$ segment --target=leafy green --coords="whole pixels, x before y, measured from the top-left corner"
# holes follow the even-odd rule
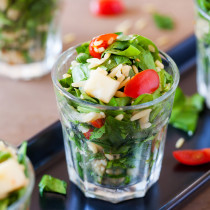
[[[91,58],[90,57],[90,55],[86,53],[81,53],[76,57],[76,61],[80,63],[86,63],[87,59]]]
[[[64,194],[65,195],[66,193],[67,183],[64,181],[53,177],[49,175],[44,175],[41,180],[39,184],[39,191],[41,196],[43,196],[43,192],[48,192]]]
[[[89,42],[86,42],[82,44],[76,48],[76,50],[78,54],[82,53],[89,54]]]
[[[112,45],[106,49],[105,52],[108,53],[119,55],[129,57],[133,57],[139,55],[141,53],[135,46],[131,45],[126,49],[124,50],[119,50],[112,47]]]
[[[132,63],[129,58],[125,56],[113,55],[112,54],[114,61],[115,59],[115,61],[117,65],[122,64],[126,64],[131,65]]]
[[[94,103],[98,103],[99,102],[95,99],[86,94],[84,91],[81,91],[81,93],[84,99],[85,99],[90,102]]]
[[[18,151],[18,162],[23,165],[24,165],[25,169],[25,175],[28,176],[28,171],[26,159],[27,147],[27,143],[25,140],[21,145]]]
[[[210,12],[210,1],[208,0],[197,0],[198,4],[201,8],[202,10],[206,12]]]
[[[160,14],[156,12],[156,13],[153,14],[153,19],[157,27],[161,29],[165,29],[170,30],[174,29],[174,23],[173,19],[169,16],[161,14]]]
[[[76,160],[77,170],[81,179],[83,179],[83,170],[81,166],[82,160],[82,154],[81,156],[80,152],[76,152]]]
[[[87,80],[89,76],[90,70],[88,67],[89,64],[87,63],[85,64],[79,64],[72,67],[71,68],[72,75],[73,79],[73,82],[77,82],[85,80]]]
[[[153,95],[151,94],[144,94],[140,95],[137,99],[136,98],[133,104],[131,105],[135,105],[145,103],[153,100]]]
[[[9,199],[8,198],[6,199],[0,200],[0,210],[6,210],[9,205]]]
[[[185,96],[180,88],[177,88],[175,95],[174,104],[170,120],[170,124],[171,124],[175,127],[181,129],[185,131],[190,135],[194,133],[197,126],[198,116],[199,118],[199,112],[203,110],[204,98],[198,94],[194,94],[193,96],[189,97]]]
[[[115,99],[117,104],[117,106],[126,106],[130,104],[131,100],[131,98],[129,97],[124,97],[120,98],[117,98]]]
[[[59,80],[59,84],[60,83],[62,87],[67,88],[71,87],[71,85],[73,81],[72,82],[72,77],[69,77]]]
[[[101,138],[105,132],[105,126],[102,126],[102,127],[96,130],[96,128],[90,137],[90,140]]]
[[[107,137],[112,145],[115,147],[118,147],[128,141],[131,136],[133,136],[132,134],[138,130],[138,126],[136,122],[134,120],[133,122],[129,121],[120,121],[111,116],[108,116],[106,119],[105,123],[106,129],[106,133]]]
[[[0,163],[10,158],[11,156],[12,155],[8,152],[2,151],[0,151]]]
[[[155,64],[154,59],[150,51],[146,50],[144,50],[144,48],[138,45],[135,46],[139,49],[139,50],[141,53],[135,56],[134,57],[134,58],[136,61],[135,65],[139,68],[143,69],[141,70],[151,69],[155,69]]]
[[[148,51],[148,46],[150,45],[154,47],[155,51],[156,52],[152,52],[150,53],[154,56],[154,60],[160,60],[161,62],[160,54],[159,56],[159,51],[156,45],[149,39],[145,37],[137,35],[135,35],[135,39],[133,41],[134,43],[139,45],[144,48],[144,50]]]

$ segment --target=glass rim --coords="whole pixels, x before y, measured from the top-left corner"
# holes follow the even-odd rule
[[[33,167],[31,162],[29,158],[26,155],[26,160],[27,164],[28,172],[29,177],[28,178],[29,182],[27,186],[26,185],[26,190],[23,196],[19,199],[13,203],[9,206],[8,207],[7,209],[10,210],[14,209],[18,209],[18,207],[26,202],[33,190],[35,182],[35,176]],[[0,139],[0,141],[2,141],[5,145],[14,149],[15,149],[16,152],[17,150],[17,148],[8,143],[3,140]]]
[[[102,110],[130,110],[146,108],[154,105],[159,103],[163,101],[171,95],[176,89],[178,85],[180,76],[179,71],[177,66],[171,57],[165,53],[159,49],[159,53],[171,64],[172,70],[174,74],[174,81],[170,90],[155,100],[140,104],[136,105],[124,106],[112,106],[96,104],[83,100],[71,94],[62,87],[59,82],[56,73],[58,72],[59,66],[65,64],[66,59],[65,58],[69,55],[71,56],[79,45],[77,45],[70,48],[61,54],[58,59],[54,65],[53,70],[52,68],[51,76],[54,86],[59,92],[68,98],[78,103],[94,108]]]
[[[196,7],[203,17],[204,17],[210,21],[210,15],[208,14],[207,13],[207,12],[202,9],[198,3],[198,0],[194,0]]]

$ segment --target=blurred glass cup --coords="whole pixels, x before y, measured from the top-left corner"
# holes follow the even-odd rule
[[[199,93],[206,98],[206,103],[209,109],[210,107],[210,2],[206,0],[195,0],[196,18],[196,23],[195,32],[197,40],[197,88]]]
[[[26,159],[25,168],[27,176],[28,182],[27,187],[26,185],[25,190],[19,189],[19,191],[15,191],[19,193],[19,197],[18,199],[15,195],[17,194],[10,194],[14,196],[13,197],[11,196],[9,200],[13,202],[8,206],[6,207],[5,208],[4,203],[1,203],[2,200],[0,199],[0,204],[3,204],[1,205],[0,206],[0,210],[6,210],[4,209],[11,210],[25,210],[30,209],[31,196],[34,188],[35,180],[35,175],[33,166],[29,158],[26,155]],[[7,148],[10,153],[13,154],[17,155],[18,153],[18,152],[17,148],[14,147],[4,141],[0,139],[0,153],[2,148]],[[16,174],[13,175],[16,176]],[[8,205],[7,202],[6,204]],[[1,176],[0,178],[1,180]]]
[[[62,45],[60,33],[60,28],[58,23],[60,6],[60,0],[50,0],[46,1],[42,0],[1,0],[0,3],[0,74],[15,79],[22,79],[26,80],[42,76],[48,73],[51,69],[56,58],[62,49]]]

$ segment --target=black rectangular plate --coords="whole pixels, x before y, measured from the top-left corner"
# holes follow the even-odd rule
[[[122,210],[131,208],[132,210],[139,209],[170,209],[180,204],[185,199],[190,202],[192,192],[200,193],[203,188],[198,188],[201,186],[209,186],[210,168],[210,164],[190,167],[178,164],[171,154],[175,149],[175,143],[180,137],[184,137],[186,140],[182,149],[196,149],[210,147],[210,110],[206,109],[201,113],[195,135],[190,137],[185,133],[170,126],[169,125],[168,130],[162,169],[159,181],[149,190],[144,198],[134,199],[117,204],[113,204],[96,199],[92,199],[86,198],[83,194],[73,183],[69,182],[63,145],[63,140],[60,122],[55,123],[29,140],[28,154],[36,170],[36,182],[32,197],[31,209],[34,210],[43,209],[47,210],[60,209],[80,210],[85,209],[97,210],[110,209]],[[178,65],[182,74],[180,84],[185,93],[190,95],[196,92],[196,85],[195,81],[196,77],[195,66],[195,37],[190,37],[182,43],[168,52]],[[45,193],[43,197],[39,197],[38,184],[41,178],[44,174],[48,174],[64,180],[68,182],[67,196]]]

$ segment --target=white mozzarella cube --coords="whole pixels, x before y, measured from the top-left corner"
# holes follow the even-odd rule
[[[90,76],[89,78],[86,82],[84,87],[84,91],[89,95],[98,99],[106,103],[109,103],[110,99],[114,96],[120,84],[120,82],[112,79],[109,77],[100,72],[100,71],[93,70],[90,72]]]
[[[27,180],[24,173],[24,168],[15,160],[11,158],[7,160],[0,164],[0,199],[4,198],[11,192],[15,190],[25,186],[27,184]]]

